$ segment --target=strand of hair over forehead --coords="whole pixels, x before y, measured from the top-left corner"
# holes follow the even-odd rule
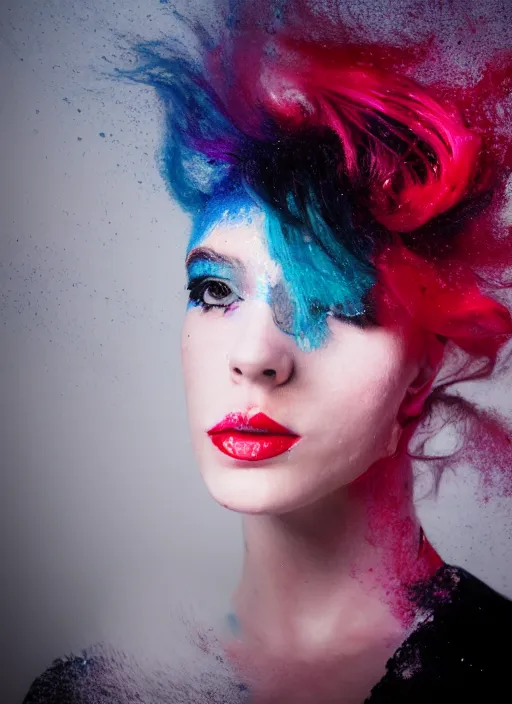
[[[509,310],[488,295],[509,284],[505,275],[511,263],[509,225],[501,216],[512,159],[511,138],[489,114],[512,83],[500,56],[479,83],[461,89],[445,85],[423,87],[410,77],[425,47],[415,46],[406,51],[352,40],[346,26],[338,27],[343,41],[302,41],[296,30],[291,37],[280,14],[271,31],[257,23],[231,23],[216,42],[197,23],[193,26],[202,48],[194,60],[177,42],[151,42],[137,45],[140,65],[119,75],[154,86],[163,104],[167,129],[160,156],[161,169],[172,196],[195,218],[202,216],[209,203],[245,188],[272,208],[280,219],[307,222],[304,214],[317,207],[335,238],[344,238],[343,245],[380,272],[396,301],[416,308],[410,311],[429,331],[447,340],[458,363],[429,399],[424,428],[432,426],[435,406],[444,405],[446,423],[458,417],[465,441],[451,460],[464,461],[463,448],[471,449],[471,460],[492,473],[494,464],[503,479],[512,463],[508,431],[497,417],[447,394],[449,386],[464,379],[491,376],[498,353],[512,334]],[[487,430],[480,455],[474,438],[476,425]],[[352,227],[337,228],[337,223],[348,210]],[[418,295],[418,280],[429,295]],[[437,462],[439,467],[449,464],[446,458]],[[505,492],[512,492],[512,476]],[[420,451],[425,454],[424,435]]]

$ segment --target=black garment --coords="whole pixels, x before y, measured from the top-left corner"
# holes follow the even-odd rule
[[[373,689],[365,704],[497,704],[512,701],[509,666],[512,672],[512,603],[463,569],[443,565],[430,582],[414,589],[414,597],[426,616],[388,662],[386,675]],[[164,675],[156,690],[151,683],[132,681],[127,688],[122,676],[118,678],[118,689],[111,676],[105,677],[116,665],[99,656],[89,658],[85,656],[55,662],[45,673],[34,682],[23,704],[131,704],[136,702],[147,704],[218,704],[233,704],[250,700],[244,686],[228,681],[198,684],[193,687],[182,687]]]
[[[374,688],[366,704],[488,704],[508,703],[512,701],[511,669],[512,601],[502,596],[463,569],[443,566],[430,583],[417,589],[416,598],[431,614],[407,639],[387,664],[387,673]]]

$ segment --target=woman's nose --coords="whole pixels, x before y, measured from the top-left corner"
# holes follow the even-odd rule
[[[238,335],[229,355],[229,364],[231,377],[235,383],[249,382],[272,387],[280,386],[287,383],[294,374],[294,359],[293,340],[275,325],[270,306],[262,302],[254,303],[250,313],[246,313],[239,329]]]

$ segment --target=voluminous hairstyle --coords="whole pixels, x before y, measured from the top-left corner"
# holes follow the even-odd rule
[[[376,279],[374,296],[378,322],[385,324],[387,312],[398,304],[445,347],[445,363],[413,422],[420,423],[411,456],[428,460],[425,444],[439,424],[454,422],[461,431],[458,448],[448,457],[429,457],[437,472],[452,463],[468,460],[503,476],[512,465],[508,430],[495,414],[477,407],[449,388],[462,380],[488,378],[495,371],[499,353],[512,335],[511,314],[500,298],[506,289],[510,261],[510,224],[502,217],[512,152],[510,139],[489,116],[495,90],[495,104],[512,85],[503,57],[487,67],[485,77],[476,86],[422,85],[414,79],[414,66],[421,51],[417,45],[406,51],[352,40],[346,26],[338,29],[343,41],[301,41],[282,24],[271,32],[255,25],[237,31],[231,25],[216,42],[197,26],[200,51],[189,55],[180,44],[163,41],[138,44],[136,68],[120,72],[123,77],[153,86],[163,106],[166,130],[159,157],[162,173],[171,194],[197,223],[213,203],[235,193],[246,193],[272,211],[284,227],[301,228],[328,252],[330,240],[340,242]]]

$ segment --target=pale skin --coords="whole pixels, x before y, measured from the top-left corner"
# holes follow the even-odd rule
[[[236,280],[226,282],[237,295],[224,299],[232,304],[229,310],[189,308],[183,328],[182,353],[190,425],[195,453],[208,490],[221,505],[243,514],[245,545],[243,572],[232,601],[243,635],[226,647],[252,692],[254,701],[273,702],[362,702],[385,673],[386,662],[407,635],[414,613],[403,613],[404,589],[412,575],[429,576],[440,564],[432,550],[420,550],[420,529],[412,499],[412,480],[409,465],[396,459],[403,431],[399,417],[432,370],[426,352],[428,340],[407,321],[392,328],[362,329],[336,318],[329,321],[330,336],[322,348],[301,352],[293,337],[278,328],[262,292],[280,279],[280,267],[268,253],[263,215],[256,213],[250,222],[216,223],[196,245],[236,263]],[[301,436],[300,441],[282,456],[247,464],[220,453],[205,432],[228,412],[263,412]]]

